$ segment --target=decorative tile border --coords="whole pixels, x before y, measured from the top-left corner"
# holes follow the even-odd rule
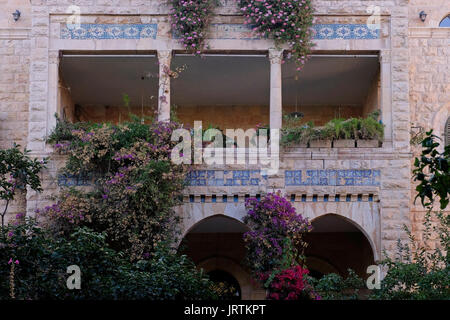
[[[186,180],[188,186],[256,186],[260,186],[263,180],[267,180],[267,175],[262,175],[260,170],[194,170],[189,173]]]
[[[313,39],[320,40],[345,39],[380,39],[380,30],[371,30],[366,24],[317,24],[313,26],[314,33],[313,34]],[[242,24],[212,24],[211,27],[210,38],[217,39],[231,39],[254,40],[259,39],[252,30],[253,26]]]
[[[156,39],[157,33],[157,24],[81,24],[79,28],[75,29],[69,29],[65,24],[61,26],[61,31],[60,35],[61,39],[71,39],[75,40],[94,39],[138,39],[147,38]]]
[[[92,180],[94,180],[92,176],[84,175],[75,175],[59,174],[57,178],[57,182],[58,186],[70,187],[75,186],[89,186],[93,185],[94,181]]]
[[[285,170],[285,186],[379,186],[380,170],[373,170],[368,169],[364,170]],[[187,186],[192,187],[197,187],[201,186],[210,187],[245,187],[252,186],[257,187],[266,185],[268,177],[259,170],[194,170],[187,175],[186,182]],[[70,175],[60,174],[57,179],[58,186],[89,186],[94,184],[96,179],[92,176],[86,176]]]
[[[366,24],[317,24],[313,26],[315,32],[313,38],[319,40],[342,39],[380,39],[380,29],[373,30],[369,28]]]
[[[305,170],[305,175],[303,176],[303,170],[285,170],[285,186],[379,186],[380,184],[379,180],[380,174],[380,170]]]
[[[61,39],[71,39],[75,40],[94,39],[138,39],[147,38],[156,39],[157,33],[157,24],[81,24],[79,29],[69,29],[66,24],[62,24],[60,35]],[[344,39],[380,39],[380,30],[371,30],[366,24],[317,24],[313,26],[314,34],[312,39],[321,40]],[[239,24],[212,24],[210,27],[210,39],[230,39],[253,40],[260,39],[253,33],[251,25]],[[173,34],[173,38],[177,38],[176,34]]]

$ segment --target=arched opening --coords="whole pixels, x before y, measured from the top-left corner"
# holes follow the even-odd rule
[[[450,15],[448,15],[443,19],[442,19],[439,25],[439,27],[450,27]]]
[[[225,271],[219,269],[215,269],[207,273],[211,281],[213,281],[215,285],[215,289],[220,295],[224,300],[241,300],[241,289],[238,281],[229,273]]]
[[[330,273],[337,273],[345,277],[349,268],[355,271],[360,277],[367,278],[366,274],[367,266],[374,264],[374,254],[371,243],[362,229],[354,222],[344,217],[334,214],[327,214],[317,218],[312,221],[313,230],[305,237],[308,246],[305,252],[306,258],[306,263],[311,272],[312,276],[319,278],[324,275]]]
[[[258,290],[252,283],[250,273],[245,266],[243,262],[246,254],[245,244],[243,240],[243,233],[248,230],[245,224],[236,219],[223,215],[214,215],[198,222],[188,230],[180,244],[179,251],[191,258],[198,267],[203,269],[209,274],[211,279],[216,283],[219,291],[224,290],[226,291],[222,298],[229,300],[259,298],[255,295]],[[224,285],[220,285],[221,281]]]

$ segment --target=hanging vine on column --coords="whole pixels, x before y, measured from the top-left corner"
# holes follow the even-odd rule
[[[217,0],[192,0],[188,1],[182,0],[169,0],[172,7],[171,12],[171,23],[172,29],[183,45],[185,49],[193,53],[198,54],[204,49],[205,43],[204,44],[206,30],[209,24],[214,5],[217,4]]]
[[[253,26],[253,31],[257,31],[260,36],[273,38],[277,44],[288,44],[290,56],[295,60],[297,66],[297,70],[301,70],[307,60],[313,45],[312,40],[312,26],[314,18],[313,16],[314,10],[310,0],[239,0],[239,6],[245,18],[245,23]]]

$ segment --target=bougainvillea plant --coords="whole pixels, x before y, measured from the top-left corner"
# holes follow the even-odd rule
[[[262,274],[273,273],[274,270],[279,270],[298,265],[303,261],[303,251],[306,246],[306,242],[303,239],[306,232],[310,231],[312,227],[307,219],[296,213],[295,209],[288,200],[283,197],[278,193],[270,193],[259,200],[256,198],[250,198],[246,200],[247,215],[244,217],[244,221],[250,230],[244,234],[244,240],[246,244],[247,252],[247,262],[252,270],[256,278],[260,278]]]
[[[75,190],[67,190],[61,193],[57,203],[42,209],[39,214],[48,217],[56,231],[68,234],[77,226],[86,226],[97,232],[107,232],[107,242],[115,249],[126,252],[132,261],[150,257],[159,243],[176,240],[177,216],[172,208],[177,204],[181,191],[184,187],[185,178],[188,168],[184,165],[176,165],[171,160],[171,151],[176,143],[171,141],[172,132],[180,126],[175,122],[154,122],[149,125],[137,120],[116,125],[108,124],[85,126],[76,125],[69,135],[65,131],[63,137],[67,140],[63,143],[54,135],[55,149],[68,155],[68,159],[61,173],[64,176],[83,176],[95,181],[90,188]]]
[[[171,10],[170,12],[172,29],[186,50],[196,54],[200,54],[204,48],[205,42],[206,30],[209,24],[214,5],[217,4],[217,0],[170,0]]]
[[[271,300],[301,300],[305,299],[308,300],[319,300],[320,296],[316,293],[311,285],[308,281],[307,276],[309,274],[309,270],[298,265],[293,267],[283,270],[275,276],[268,286],[268,293],[267,298]],[[268,276],[266,275],[260,280],[267,281]]]
[[[239,7],[245,18],[245,23],[253,26],[253,31],[257,32],[260,36],[273,38],[277,44],[287,44],[289,47],[289,55],[295,62],[297,66],[297,71],[301,70],[308,58],[313,45],[312,40],[312,26],[314,18],[313,16],[314,10],[312,6],[311,0],[239,0]]]

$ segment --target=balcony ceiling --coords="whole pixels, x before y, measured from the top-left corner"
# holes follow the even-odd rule
[[[207,56],[202,58],[189,56],[174,56],[171,69],[186,65],[186,69],[180,73],[178,78],[172,80],[172,103],[182,106],[199,105],[269,105],[270,94],[270,65],[266,57],[241,57]],[[140,106],[143,100],[145,105],[156,104],[158,80],[156,76],[158,72],[157,58],[151,57],[80,57],[64,57],[61,63],[61,74],[75,103],[82,105],[91,104],[118,106],[123,105],[122,93],[128,94],[132,105]],[[283,105],[361,105],[365,102],[370,86],[378,73],[378,59],[371,57],[321,57],[313,56],[295,80],[295,66],[290,62],[283,64]]]

